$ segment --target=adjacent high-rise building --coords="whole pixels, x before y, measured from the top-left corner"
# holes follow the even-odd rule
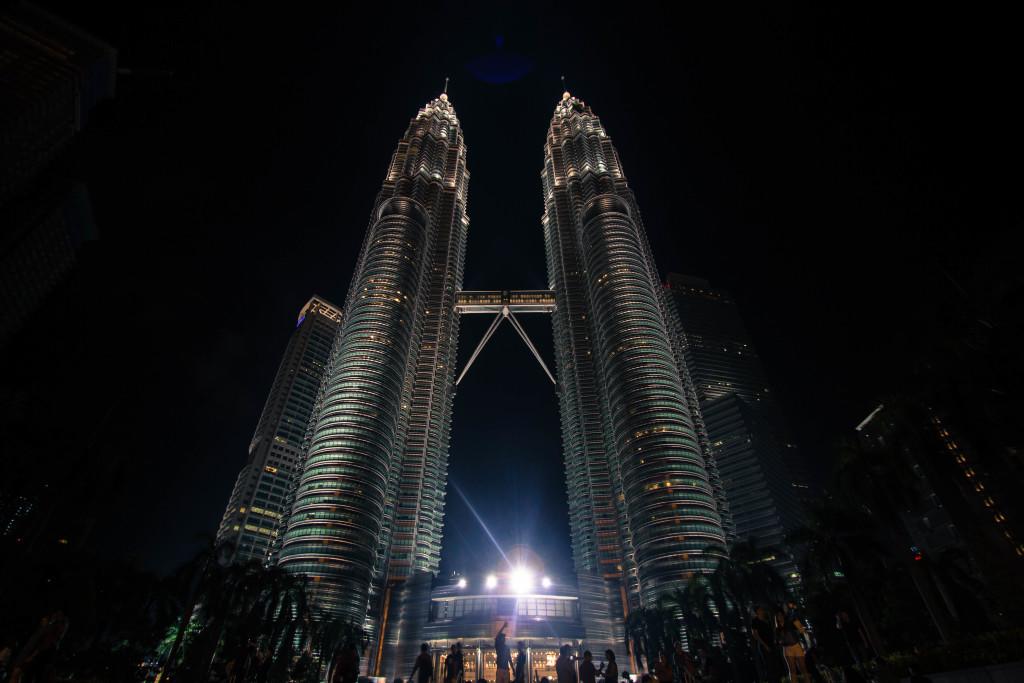
[[[232,543],[234,562],[265,561],[273,539],[277,536],[281,518],[287,513],[286,498],[304,459],[303,441],[341,318],[341,309],[315,295],[302,307],[250,445],[246,463],[239,473],[217,535],[218,543]]]
[[[61,170],[61,160],[99,102],[115,95],[116,49],[29,2],[11,2],[0,9],[0,221],[0,345],[12,337],[75,265],[78,246],[96,235],[87,188]]]
[[[685,342],[663,289],[636,202],[613,145],[596,114],[582,101],[565,92],[549,125],[542,175],[545,211],[542,219],[550,285],[557,297],[553,320],[574,560],[578,574],[622,582],[626,598],[637,605],[654,606],[659,597],[685,586],[692,574],[713,571],[727,540],[714,465],[705,446],[699,409],[683,357]]]
[[[384,591],[416,572],[435,572],[439,566],[458,324],[454,297],[461,286],[468,228],[466,147],[459,121],[446,93],[420,108],[398,145],[376,202],[345,303],[345,310],[307,438],[308,449],[277,560],[286,571],[311,576],[318,606],[338,616],[367,626],[376,637],[375,621]]]
[[[771,564],[794,585],[799,577],[793,554],[785,539],[786,534],[802,524],[800,498],[806,494],[807,485],[795,446],[789,441],[779,408],[770,389],[762,364],[733,300],[726,291],[712,288],[706,280],[670,273],[665,286],[681,319],[685,348],[684,357],[699,400],[714,459],[717,463],[738,541],[751,540],[764,551]]]

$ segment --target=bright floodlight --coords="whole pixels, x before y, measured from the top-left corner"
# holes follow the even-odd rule
[[[518,593],[526,593],[533,589],[534,585],[534,576],[532,572],[525,568],[517,568],[511,573],[510,580],[510,586],[513,592]]]
[[[457,587],[461,589],[466,588],[467,584],[467,580],[463,577],[458,579],[457,583]]]
[[[485,585],[488,589],[492,589],[497,586],[498,580],[495,575],[492,574],[487,576]]]
[[[551,587],[552,584],[552,580],[548,577],[546,576],[542,578],[542,586],[546,589]]]

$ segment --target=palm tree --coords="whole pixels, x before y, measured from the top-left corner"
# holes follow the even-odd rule
[[[852,508],[859,508],[877,521],[876,528],[878,536],[888,548],[888,555],[903,567],[911,578],[922,602],[941,639],[947,643],[951,636],[950,614],[944,609],[936,590],[937,580],[926,565],[911,558],[910,549],[914,544],[903,517],[920,508],[919,479],[913,471],[912,454],[923,452],[923,444],[906,417],[912,408],[906,400],[890,398],[885,401],[886,410],[875,419],[885,426],[885,437],[865,447],[858,441],[845,441],[840,444],[838,463],[834,477],[837,496]]]
[[[663,601],[659,606],[633,610],[627,617],[626,622],[627,647],[632,643],[632,652],[638,667],[651,671],[660,655],[671,656],[673,644],[679,637],[678,623],[673,609]]]
[[[231,549],[227,544],[217,545],[212,538],[207,537],[206,541],[198,553],[175,573],[174,580],[181,588],[184,608],[181,618],[178,623],[174,641],[168,653],[164,667],[164,671],[172,671],[177,668],[179,656],[185,637],[191,626],[196,607],[208,584],[213,583],[211,575],[218,569],[224,566],[226,557],[230,554]]]
[[[709,546],[707,552],[717,552],[721,558],[712,576],[719,582],[729,602],[734,605],[745,615],[749,615],[757,605],[773,605],[783,603],[788,597],[788,590],[784,580],[773,567],[765,562],[762,558],[779,551],[768,548],[760,549],[753,538],[732,545],[726,556],[721,546]]]
[[[865,598],[867,586],[865,564],[866,558],[877,557],[885,553],[874,535],[874,520],[858,509],[850,510],[829,497],[809,503],[805,512],[806,525],[786,536],[789,543],[805,545],[807,550],[803,568],[805,583],[809,590],[817,590],[830,596],[834,608],[839,606],[839,594],[846,591],[876,653],[883,654],[882,642],[875,618]]]
[[[710,596],[709,608],[717,612],[717,632],[724,635],[724,645],[734,668],[734,675],[738,680],[747,677],[744,670],[749,671],[753,665],[749,632],[749,618],[757,605],[780,605],[788,596],[785,582],[774,569],[763,561],[767,550],[759,550],[753,539],[734,544],[728,552],[721,546],[708,546],[704,552],[709,555],[717,555],[720,559],[714,572],[706,577],[707,595],[703,599],[706,604]],[[695,591],[699,584],[694,584]]]
[[[715,614],[710,580],[704,574],[693,574],[684,588],[663,597],[661,604],[669,609],[674,618],[681,618],[686,638],[692,648],[697,643],[713,643],[718,630],[718,620]]]

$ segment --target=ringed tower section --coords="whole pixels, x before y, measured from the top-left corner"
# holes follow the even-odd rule
[[[440,556],[458,318],[454,310],[455,294],[461,287],[468,228],[466,148],[459,120],[446,93],[422,106],[397,145],[374,207],[346,299],[344,314],[307,436],[307,455],[293,497],[292,509],[277,557],[285,571],[310,576],[317,606],[331,614],[372,627],[380,593],[388,578],[399,582],[417,570],[436,571]]]
[[[726,545],[713,462],[702,445],[699,407],[688,389],[688,375],[680,360],[679,332],[667,304],[636,202],[612,141],[589,106],[566,91],[556,108],[548,131],[542,175],[545,206],[543,222],[550,285],[558,299],[553,319],[561,401],[564,453],[577,574],[599,573],[610,579],[619,570],[632,603],[652,607],[659,597],[684,586],[693,573],[711,572],[721,554],[707,547]]]

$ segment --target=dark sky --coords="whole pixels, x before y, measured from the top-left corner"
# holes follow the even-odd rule
[[[1019,172],[1007,172],[1020,157],[1017,56],[1007,17],[953,14],[934,3],[918,10],[868,7],[752,8],[702,2],[699,9],[638,11],[639,3],[621,3],[619,12],[574,14],[564,2],[534,11],[524,5],[421,3],[407,12],[388,2],[373,16],[339,6],[317,15],[294,3],[258,10],[249,2],[81,3],[39,1],[119,47],[122,67],[151,71],[121,77],[118,100],[98,114],[86,136],[82,173],[89,181],[101,239],[89,249],[104,253],[110,281],[129,291],[117,334],[91,329],[133,347],[132,366],[115,369],[134,377],[133,400],[115,418],[123,444],[131,444],[132,469],[103,533],[117,549],[165,571],[191,554],[196,534],[215,530],[299,308],[313,292],[342,302],[371,208],[397,140],[418,107],[439,93],[446,75],[469,148],[471,222],[465,288],[544,288],[540,173],[545,132],[565,73],[570,89],[594,107],[615,142],[643,212],[660,269],[704,276],[735,294],[812,470],[820,475],[829,467],[829,443],[859,420],[911,360],[921,330],[952,291],[942,270],[963,278],[992,261],[991,245],[1019,223]],[[458,391],[449,474],[503,545],[530,544],[556,573],[571,569],[556,399],[550,386],[511,329],[502,329]],[[461,498],[449,486],[444,568],[484,568],[495,565],[495,552]],[[551,357],[550,322],[537,315],[525,323],[547,359]],[[459,355],[469,356],[488,320],[466,318]]]

